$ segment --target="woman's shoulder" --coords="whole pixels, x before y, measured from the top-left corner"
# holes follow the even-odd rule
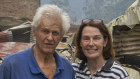
[[[83,61],[78,61],[80,62],[72,63],[73,68],[75,71],[79,71],[80,66],[82,62]]]
[[[129,76],[127,71],[126,70],[122,65],[115,62],[114,62],[112,67],[111,70],[116,73],[120,74],[121,77],[128,77]]]
[[[80,65],[82,61],[77,62],[71,64],[74,66],[80,66]]]
[[[114,62],[112,68],[120,70],[124,70],[125,72],[125,69],[121,64]]]

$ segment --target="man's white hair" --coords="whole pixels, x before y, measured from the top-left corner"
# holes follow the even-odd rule
[[[70,27],[70,19],[67,13],[62,10],[62,9],[55,5],[51,4],[48,4],[44,5],[40,7],[36,10],[36,13],[31,24],[33,29],[34,30],[38,29],[39,24],[40,26],[40,22],[42,15],[44,15],[45,14],[49,16],[60,17],[62,20],[62,33],[65,34],[68,30]]]

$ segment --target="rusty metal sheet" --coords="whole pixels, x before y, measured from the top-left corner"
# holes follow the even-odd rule
[[[30,43],[16,42],[0,42],[0,57],[2,60],[0,60],[0,64],[1,63],[4,58],[10,54],[22,51],[26,49],[31,47],[33,44],[34,43]]]

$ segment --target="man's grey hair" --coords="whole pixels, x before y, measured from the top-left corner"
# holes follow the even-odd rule
[[[35,30],[37,30],[40,24],[40,22],[42,15],[47,14],[45,15],[56,17],[60,17],[62,21],[62,34],[64,34],[69,30],[70,26],[70,19],[67,13],[57,6],[52,4],[48,4],[44,5],[40,7],[36,10],[36,13],[31,24],[32,25],[32,29]]]

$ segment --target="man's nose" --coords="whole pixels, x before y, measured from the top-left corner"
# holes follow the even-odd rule
[[[49,33],[47,37],[48,40],[53,40],[53,36],[52,33]]]

